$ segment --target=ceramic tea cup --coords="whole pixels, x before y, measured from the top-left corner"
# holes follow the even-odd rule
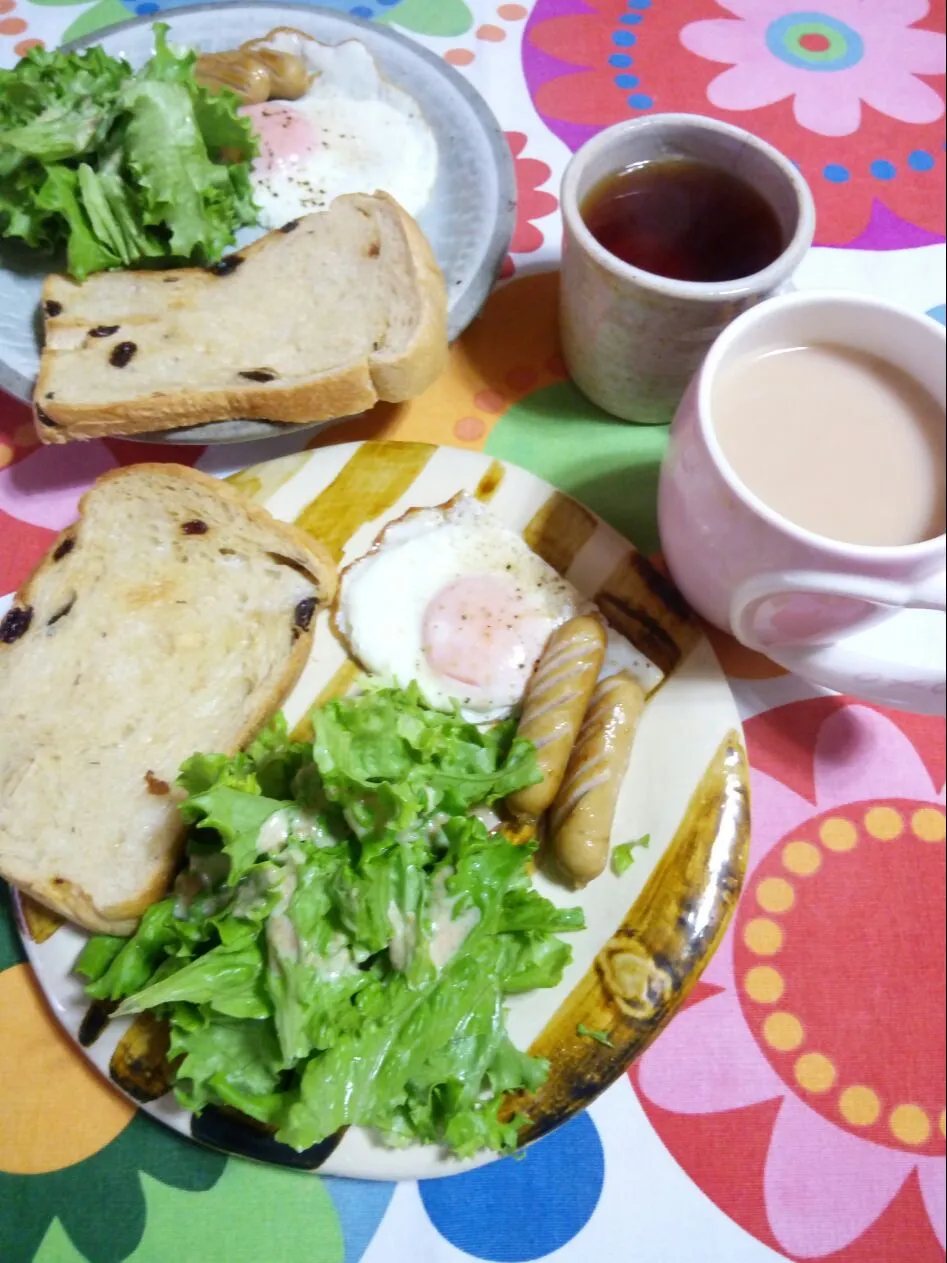
[[[935,410],[940,440],[930,449],[931,475],[923,483],[942,487],[947,351],[944,328],[926,316],[912,314],[886,302],[854,295],[812,292],[779,296],[741,315],[717,340],[688,389],[675,417],[659,484],[659,528],[663,555],[682,594],[707,620],[811,682],[872,701],[927,713],[945,712],[945,536],[943,531],[911,543],[875,544],[845,542],[799,525],[764,501],[737,473],[721,446],[717,425],[726,394],[716,388],[734,366],[771,348],[815,345],[848,348],[889,364],[923,389]],[[908,627],[902,641],[893,633],[883,639],[895,647],[879,657],[865,651],[858,634],[882,621],[920,610],[931,612],[922,634],[922,652],[907,647],[916,632]],[[838,483],[840,494],[859,495],[855,459]],[[759,425],[773,426],[778,409],[760,406]],[[877,459],[893,459],[888,448]]]
[[[816,219],[812,196],[801,174],[778,150],[743,129],[713,119],[684,114],[657,114],[620,123],[599,133],[574,153],[562,181],[561,197],[564,231],[560,297],[560,324],[563,354],[568,372],[581,391],[597,405],[620,419],[649,424],[669,423],[687,385],[716,336],[734,317],[786,285],[811,244]],[[671,158],[687,159],[727,171],[761,193],[778,220],[783,249],[769,265],[754,274],[723,282],[685,281],[657,275],[625,262],[599,244],[583,217],[583,206],[590,193],[608,176],[640,164]]]

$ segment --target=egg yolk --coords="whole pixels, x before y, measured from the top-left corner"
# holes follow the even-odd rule
[[[274,102],[265,102],[260,104],[242,107],[240,112],[250,118],[260,141],[260,152],[253,165],[253,174],[258,177],[270,173],[283,166],[297,165],[317,149],[318,139],[316,131],[311,121],[298,111],[287,105]]]
[[[432,671],[467,686],[488,697],[518,697],[541,652],[549,631],[548,620],[527,608],[515,584],[507,578],[494,575],[475,575],[460,578],[441,589],[428,605],[423,619],[423,648],[426,661]]]

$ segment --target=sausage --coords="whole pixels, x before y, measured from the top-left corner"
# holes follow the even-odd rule
[[[604,679],[596,688],[571,755],[562,785],[553,806],[550,824],[551,850],[558,869],[577,886],[583,886],[603,871],[608,859],[611,830],[619,792],[629,760],[636,727],[644,706],[645,694],[640,684],[624,671]]]
[[[310,75],[303,59],[296,54],[256,45],[252,41],[238,49],[220,53],[204,54],[198,58],[195,68],[195,79],[203,86],[212,91],[228,88],[236,93],[246,105],[260,104],[269,100],[294,100],[304,96],[310,84]]]
[[[259,104],[268,100],[271,94],[270,74],[266,67],[253,57],[236,50],[228,52],[202,55],[198,58],[194,72],[195,80],[210,91],[218,91],[223,87],[236,93],[246,105]]]
[[[542,781],[518,791],[508,797],[507,806],[517,816],[538,817],[551,805],[561,784],[570,754],[604,660],[606,637],[602,623],[595,617],[584,615],[569,620],[550,636],[526,690],[518,733],[535,744]]]
[[[283,100],[297,100],[306,94],[312,78],[302,57],[294,53],[285,52],[263,46],[243,45],[244,49],[252,47],[252,57],[268,71],[270,87],[269,92],[270,99]]]

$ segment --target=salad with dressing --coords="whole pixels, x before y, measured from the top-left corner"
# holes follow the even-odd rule
[[[313,741],[293,741],[280,716],[241,754],[196,754],[184,764],[177,782],[188,794],[180,807],[190,824],[186,864],[171,895],[148,910],[132,939],[97,936],[89,941],[76,964],[92,998],[119,1002],[118,1016],[150,1010],[168,1022],[177,1099],[190,1110],[227,1105],[275,1129],[277,1139],[303,1151],[347,1125],[375,1128],[391,1144],[438,1142],[462,1157],[481,1149],[512,1150],[523,1120],[500,1110],[507,1092],[539,1086],[548,1065],[515,1047],[506,1031],[504,1003],[510,994],[558,984],[572,951],[558,934],[584,927],[581,909],[559,909],[533,888],[527,867],[535,844],[517,845],[489,825],[489,804],[539,779],[534,749],[509,720],[485,730],[425,705],[417,690],[375,686],[313,712]]]

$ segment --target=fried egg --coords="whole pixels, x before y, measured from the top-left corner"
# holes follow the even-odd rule
[[[523,538],[475,500],[462,496],[446,506],[414,511],[388,526],[372,550],[343,571],[336,611],[336,626],[363,667],[404,687],[415,680],[426,701],[436,709],[450,710],[456,703],[467,720],[483,722],[508,716],[521,699],[528,680],[552,630],[588,605],[575,589],[529,548]]]
[[[437,148],[434,136],[414,99],[384,79],[366,46],[354,39],[332,47],[299,33],[286,30],[272,34],[268,46],[302,56],[313,79],[305,95],[292,102],[274,100],[242,108],[251,119],[260,139],[260,152],[252,167],[251,178],[261,226],[277,229],[298,216],[326,209],[335,197],[349,193],[388,192],[410,215],[417,215],[428,200],[437,174]]]

